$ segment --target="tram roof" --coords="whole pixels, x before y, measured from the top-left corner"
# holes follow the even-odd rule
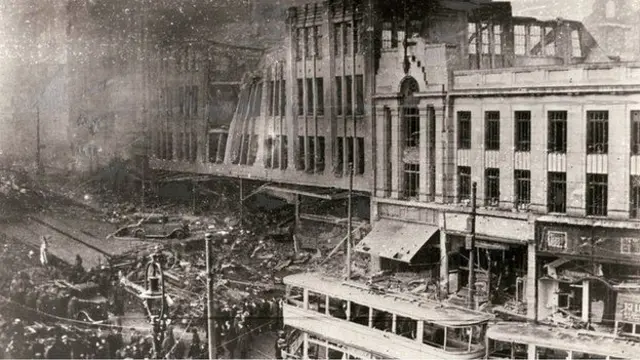
[[[456,306],[443,304],[435,301],[414,296],[415,300],[411,301],[405,298],[409,294],[402,294],[398,297],[391,293],[377,294],[359,287],[352,286],[337,279],[328,277],[319,273],[303,273],[287,276],[282,280],[285,284],[299,287],[340,299],[352,301],[356,303],[410,318],[416,320],[426,321],[444,326],[468,326],[489,321],[494,317],[489,314]]]
[[[589,332],[572,329],[565,329],[550,326],[520,323],[499,323],[488,327],[487,333],[487,338],[505,342],[514,342],[524,344],[532,344],[539,346],[568,351],[624,358],[637,358],[638,351],[640,351],[640,342],[620,338],[616,338],[608,334],[589,333]]]

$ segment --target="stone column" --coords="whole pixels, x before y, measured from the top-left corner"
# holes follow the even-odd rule
[[[392,171],[391,198],[397,199],[402,196],[402,181],[401,183],[403,169],[402,156],[402,145],[399,108],[391,108],[391,120],[392,124],[391,143],[392,141],[391,150],[391,155],[389,161],[391,164]]]
[[[527,306],[527,319],[530,321],[537,321],[537,314],[536,277],[536,248],[535,241],[530,240],[527,246],[527,273],[525,294],[525,298]]]
[[[446,233],[442,225],[439,232],[440,238],[440,289],[443,294],[449,294],[449,276],[448,255],[447,238]]]
[[[588,280],[583,280],[582,285],[582,312],[581,317],[583,322],[588,322],[590,318],[590,281]]]

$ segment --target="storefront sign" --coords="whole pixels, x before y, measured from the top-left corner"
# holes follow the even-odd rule
[[[634,292],[633,293],[627,292],[623,292],[623,290],[617,294],[616,317],[616,321],[626,322],[631,323],[640,323],[640,293]]]
[[[559,249],[563,250],[567,248],[567,232],[549,231],[547,233],[547,244],[548,248],[553,249]]]

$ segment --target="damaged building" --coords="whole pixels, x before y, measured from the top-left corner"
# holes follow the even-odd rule
[[[266,49],[257,66],[244,74],[234,114],[213,126],[206,115],[182,121],[159,115],[152,137],[151,165],[154,169],[261,181],[271,191],[313,198],[334,199],[344,197],[353,170],[353,189],[366,200],[369,208],[354,215],[371,220],[372,230],[354,248],[370,257],[372,272],[387,271],[429,278],[441,298],[467,306],[469,271],[476,273],[474,308],[491,308],[501,314],[523,320],[549,322],[559,312],[570,319],[602,324],[604,328],[636,333],[636,256],[640,251],[633,235],[637,228],[640,187],[637,159],[640,125],[640,63],[613,62],[582,23],[564,19],[544,20],[513,16],[509,2],[446,0],[430,2],[408,0],[392,3],[353,0],[315,3],[290,8],[281,20],[287,26],[279,45]],[[476,260],[473,270],[468,267],[471,251]],[[324,332],[325,341],[339,342]],[[475,236],[475,247],[470,248],[470,235]],[[370,304],[391,301],[380,298]],[[478,185],[475,199],[472,183]]]

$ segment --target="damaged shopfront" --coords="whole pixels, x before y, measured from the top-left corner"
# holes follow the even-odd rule
[[[634,224],[621,221],[543,217],[539,219],[536,228],[536,238],[538,249],[538,321],[580,328],[611,329],[620,324],[620,329],[633,334],[640,317],[633,316],[637,302],[640,315],[640,301],[637,290],[640,283],[640,238]]]

